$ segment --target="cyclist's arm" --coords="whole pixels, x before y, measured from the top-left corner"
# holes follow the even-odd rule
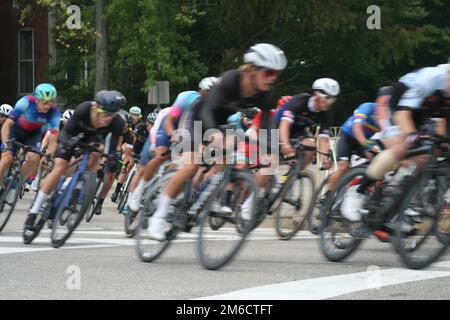
[[[48,145],[47,154],[54,154],[56,150],[57,146],[58,136],[59,136],[59,132],[51,133],[51,131],[48,135]]]
[[[438,118],[440,119],[436,119],[437,124],[436,129],[436,134],[443,136],[447,135],[447,120],[444,118]]]
[[[366,138],[363,128],[363,124],[359,123],[355,123],[353,126],[352,131],[356,140],[362,145],[367,139]]]
[[[5,121],[2,127],[1,134],[1,138],[3,143],[4,143],[10,139],[10,131],[13,126],[20,117],[25,111],[28,108],[29,104],[28,97],[26,96],[22,98],[16,103],[16,104],[14,108],[9,115],[8,119]]]
[[[283,145],[290,145],[290,131],[293,124],[294,123],[289,120],[285,119],[282,119],[280,122],[280,143]]]
[[[175,127],[175,123],[177,119],[173,116],[170,114],[165,118],[164,123],[164,127],[168,136],[172,136],[173,133],[176,128]]]

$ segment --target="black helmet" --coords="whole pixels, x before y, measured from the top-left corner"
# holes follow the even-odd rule
[[[250,119],[254,119],[259,111],[259,109],[257,108],[250,108],[242,111],[242,115],[247,118]]]
[[[119,113],[122,118],[126,124],[127,126],[131,126],[133,124],[133,120],[130,113],[127,112],[122,110],[121,109],[120,113]]]
[[[111,91],[103,90],[98,92],[95,96],[95,100],[100,107],[106,111],[111,112],[118,112],[121,108],[125,106],[126,102],[124,95],[117,91]]]
[[[391,86],[386,86],[381,88],[380,88],[378,92],[378,97],[385,96],[391,96],[393,93],[393,87]]]

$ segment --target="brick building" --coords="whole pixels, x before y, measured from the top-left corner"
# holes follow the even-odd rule
[[[49,62],[49,21],[47,9],[38,7],[33,10],[26,19],[23,26],[19,24],[20,11],[12,7],[12,0],[0,0],[0,35],[3,45],[0,49],[0,104],[5,103],[14,105],[20,96],[33,92],[34,88],[38,83],[47,81],[46,76],[46,72]]]

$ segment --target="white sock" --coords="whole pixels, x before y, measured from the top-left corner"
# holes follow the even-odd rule
[[[243,206],[251,207],[253,205],[254,195],[255,197],[255,192],[252,192],[248,198],[247,198],[243,204]]]
[[[168,210],[170,206],[174,200],[165,194],[162,194],[159,198],[159,204],[157,209],[154,215],[155,218],[164,219],[165,221],[168,213]]]
[[[30,211],[31,214],[37,214],[42,206],[45,200],[47,199],[48,195],[41,191],[39,191],[37,195],[34,203]]]
[[[139,199],[142,195],[145,187],[145,183],[144,179],[141,179],[138,184],[136,188],[133,192],[133,196],[134,194],[135,196],[139,195]]]

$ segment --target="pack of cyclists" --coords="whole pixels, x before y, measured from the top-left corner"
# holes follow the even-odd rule
[[[281,49],[272,44],[260,43],[250,47],[243,57],[244,64],[237,69],[227,71],[219,78],[209,76],[200,81],[198,90],[186,91],[179,94],[173,104],[157,113],[150,113],[145,119],[141,108],[133,106],[126,112],[126,98],[119,91],[105,90],[98,92],[92,101],[87,101],[63,112],[57,104],[57,90],[52,84],[44,83],[37,86],[33,95],[22,97],[14,107],[4,104],[0,106],[1,139],[0,186],[12,163],[18,149],[15,142],[41,150],[49,156],[41,159],[37,153],[29,153],[22,169],[24,179],[41,175],[42,169],[51,157],[53,167],[40,183],[35,179],[30,187],[37,192],[29,211],[25,226],[31,228],[41,207],[54,191],[60,177],[67,175],[69,164],[74,157],[71,141],[83,133],[82,143],[98,145],[97,151],[90,153],[89,171],[98,172],[105,152],[108,156],[105,165],[106,185],[94,211],[101,215],[102,205],[117,178],[117,183],[110,199],[116,203],[135,161],[139,161],[136,172],[130,184],[126,211],[137,212],[141,209],[144,192],[163,164],[170,160],[174,144],[183,146],[176,174],[172,176],[158,198],[156,210],[148,222],[148,236],[158,241],[166,240],[169,209],[188,181],[196,178],[200,172],[206,173],[202,166],[203,152],[207,146],[226,149],[229,144],[223,130],[224,126],[232,124],[234,128],[245,132],[246,142],[236,147],[244,157],[238,167],[244,170],[251,167],[249,158],[258,158],[278,167],[280,159],[295,157],[297,151],[293,145],[295,141],[303,146],[303,170],[309,166],[317,152],[324,170],[333,166],[330,150],[330,128],[333,124],[332,108],[341,93],[340,83],[330,78],[320,78],[313,82],[310,93],[299,93],[279,99],[272,89],[281,73],[288,65],[287,57]],[[429,119],[435,119],[437,135],[448,136],[449,128],[448,124],[450,104],[450,64],[445,64],[414,71],[402,77],[394,85],[381,88],[374,102],[366,102],[357,107],[352,116],[343,124],[337,147],[337,168],[327,181],[327,190],[332,190],[351,166],[351,159],[354,154],[370,160],[364,183],[357,188],[351,188],[344,198],[341,208],[343,217],[352,223],[360,221],[364,203],[370,185],[398,167],[409,149],[422,144],[420,128]],[[254,197],[248,195],[241,208],[243,219],[250,220]],[[253,176],[258,187],[267,187],[270,176],[257,169]],[[232,190],[224,190],[224,201],[217,210],[233,214],[230,202]],[[201,179],[200,184],[224,167],[214,164]],[[319,127],[318,135],[309,131],[312,123]],[[272,145],[271,133],[278,135],[277,146]],[[249,141],[256,141],[256,149],[251,149]],[[266,136],[258,134],[265,129],[270,133]]]

